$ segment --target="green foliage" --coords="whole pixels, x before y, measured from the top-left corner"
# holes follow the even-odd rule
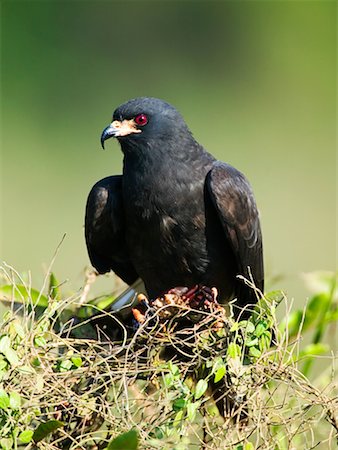
[[[2,449],[9,449],[16,448],[18,439],[25,432],[24,436],[28,437],[27,430],[23,429],[22,418],[22,398],[20,392],[0,389],[0,438],[0,445]]]
[[[51,273],[49,279],[49,287],[48,289],[49,293],[49,297],[52,299],[56,299],[60,298],[61,294],[58,281],[57,280],[54,273]]]
[[[212,448],[228,448],[232,450],[253,450],[259,442],[267,449],[276,450],[302,447],[305,434],[309,448],[320,441],[323,429],[337,429],[334,417],[335,395],[325,394],[330,389],[324,384],[315,386],[308,381],[313,375],[314,363],[318,355],[327,355],[329,348],[325,338],[328,328],[337,318],[336,277],[332,276],[323,284],[321,279],[321,292],[315,292],[304,311],[298,310],[289,313],[278,328],[275,315],[277,306],[286,300],[280,291],[267,294],[258,303],[249,319],[235,321],[232,317],[201,313],[199,320],[182,331],[179,326],[180,314],[186,318],[186,310],[177,310],[177,316],[164,323],[159,321],[157,327],[141,327],[133,338],[125,342],[113,344],[85,338],[74,340],[65,324],[70,312],[77,311],[77,305],[64,298],[55,276],[51,274],[46,295],[27,288],[23,292],[12,286],[12,300],[17,301],[19,293],[26,292],[21,315],[11,310],[3,314],[0,338],[0,450],[13,450],[43,442],[44,448],[74,449],[79,448],[135,449],[185,450],[204,442]],[[212,393],[218,389],[228,395],[232,403],[232,418],[240,411],[249,413],[249,423],[238,427],[229,417],[221,420]],[[98,300],[94,299],[89,308],[97,307]],[[34,314],[36,307],[43,308],[39,315]],[[47,301],[43,307],[39,301],[45,297]],[[264,428],[259,418],[264,416]],[[32,291],[36,304],[29,296]],[[300,333],[305,343],[299,340]]]
[[[35,289],[29,288],[27,286],[18,284],[13,285],[11,284],[0,286],[0,300],[4,302],[12,302],[13,300],[18,303],[21,303],[33,306],[40,306],[44,308],[48,306],[48,298]]]
[[[325,332],[330,324],[338,321],[338,309],[337,278],[336,274],[330,275],[326,272],[316,272],[307,275],[307,281],[310,286],[320,287],[322,291],[316,293],[309,301],[305,310],[294,310],[291,315],[283,320],[280,327],[281,331],[287,331],[289,338],[294,338],[306,332],[312,334],[311,339],[311,343],[301,349],[297,358],[302,359],[303,363],[301,369],[302,373],[306,376],[310,376],[310,370],[317,356],[323,355],[329,353],[329,345],[321,342],[324,337]]]
[[[54,315],[58,307],[58,300],[61,294],[56,288],[56,278],[51,274],[50,281],[50,296],[46,296],[23,285],[5,285],[0,287],[0,295],[4,301],[20,303],[26,307],[23,311],[23,317],[12,311],[5,311],[1,323],[0,348],[0,448],[8,450],[15,449],[32,441],[38,442],[53,434],[56,430],[64,425],[62,421],[54,420],[39,421],[43,418],[42,410],[38,405],[28,409],[29,395],[25,388],[29,380],[33,380],[33,386],[37,393],[44,389],[44,375],[41,371],[41,362],[46,356],[48,352],[47,348],[53,340],[53,327],[55,323]],[[81,367],[83,362],[81,356],[69,350],[65,356],[61,354],[55,360],[55,372],[74,370]],[[42,308],[42,313],[34,321],[30,317],[35,317],[34,312],[36,308]]]
[[[28,443],[32,440],[34,432],[31,430],[25,430],[21,432],[18,437],[19,441],[24,444]]]
[[[217,358],[217,356],[213,362],[212,368],[212,372],[214,375],[214,383],[216,383],[218,382],[225,376],[226,372],[226,366],[222,358]]]
[[[39,442],[58,429],[64,426],[64,423],[58,420],[49,420],[49,421],[41,423],[38,426],[35,430],[32,437],[35,443]]]
[[[107,448],[107,450],[137,450],[138,448],[138,435],[136,431],[137,430],[131,430],[129,431],[124,433],[112,440],[109,444]]]

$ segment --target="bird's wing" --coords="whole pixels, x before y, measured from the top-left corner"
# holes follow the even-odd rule
[[[105,273],[112,270],[124,281],[130,285],[137,281],[138,275],[130,259],[125,238],[125,229],[122,190],[122,176],[111,176],[101,180],[94,185],[89,194],[86,207],[85,224],[85,235],[88,253],[91,263],[99,273]]]
[[[262,238],[258,211],[252,189],[244,175],[230,165],[220,162],[215,162],[212,169],[208,173],[206,182],[208,187],[208,191],[219,216],[222,226],[236,258],[238,273],[249,279],[251,274],[255,283],[256,287],[263,291],[264,287],[264,276],[262,242]],[[239,283],[238,302],[239,306],[244,306],[255,301],[255,296],[252,290],[248,290],[243,283]]]

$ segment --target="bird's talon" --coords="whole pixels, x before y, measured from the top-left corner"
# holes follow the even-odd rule
[[[145,319],[145,314],[144,314],[137,308],[132,308],[132,313],[135,320],[139,325],[144,323]]]
[[[149,303],[148,300],[148,299],[143,293],[140,293],[137,295],[137,299],[138,303],[144,303],[142,302]]]

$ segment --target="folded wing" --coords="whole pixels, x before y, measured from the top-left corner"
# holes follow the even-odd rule
[[[243,174],[231,166],[221,162],[216,162],[208,174],[206,180],[210,196],[216,209],[224,231],[234,253],[237,264],[237,274],[242,275],[248,279],[252,277],[257,288],[263,291],[264,287],[264,272],[263,261],[262,238],[259,215],[253,193],[251,187]],[[246,286],[243,281],[238,281],[236,290],[237,298],[236,304],[243,308],[246,305],[255,303],[257,299],[255,292]]]
[[[85,235],[88,253],[92,264],[100,274],[108,272],[112,270],[124,281],[131,286],[139,277],[130,259],[125,238],[125,228],[123,204],[122,191],[122,176],[111,176],[101,180],[95,184],[89,194],[86,207],[85,224]]]

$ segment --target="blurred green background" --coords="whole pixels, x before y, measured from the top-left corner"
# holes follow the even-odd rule
[[[99,139],[102,129],[107,125],[116,106],[132,97],[144,95],[160,97],[175,105],[183,115],[198,141],[217,157],[232,164],[245,173],[253,185],[262,218],[268,288],[282,288],[299,303],[305,302],[307,293],[299,274],[317,269],[334,270],[336,253],[335,62],[336,1],[279,2],[251,1],[232,2],[124,1],[117,2],[3,1],[1,5],[2,27],[2,47],[1,253],[0,258],[20,271],[32,271],[33,285],[40,286],[44,273],[63,234],[67,234],[53,267],[59,280],[69,280],[66,289],[75,290],[82,286],[85,266],[89,264],[83,236],[83,220],[86,197],[93,183],[104,176],[121,172],[122,156],[117,143],[109,142],[104,153],[100,148]],[[283,276],[279,281],[272,281],[277,276]]]

